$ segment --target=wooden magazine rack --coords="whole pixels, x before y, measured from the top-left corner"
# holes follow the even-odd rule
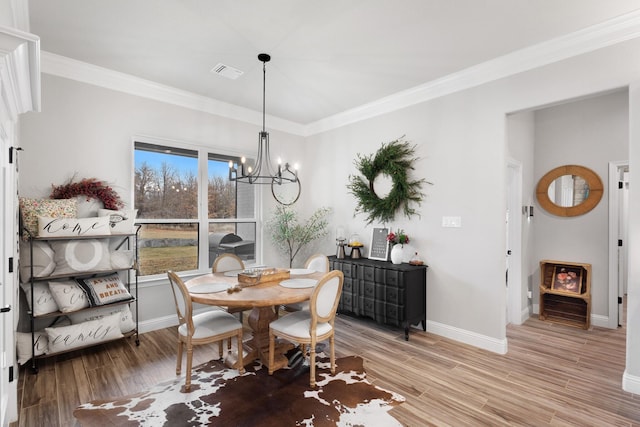
[[[542,260],[540,264],[540,291],[539,316],[540,320],[546,320],[586,329],[590,328],[591,294],[591,264],[560,261]]]

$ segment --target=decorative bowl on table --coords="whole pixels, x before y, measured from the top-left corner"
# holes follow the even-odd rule
[[[288,269],[270,268],[260,268],[258,269],[248,269],[238,274],[238,281],[243,287],[255,285],[260,283],[264,283],[284,280],[290,278],[290,273]]]

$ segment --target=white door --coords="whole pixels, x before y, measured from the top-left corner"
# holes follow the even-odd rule
[[[2,270],[0,273],[0,308],[2,311],[0,314],[0,328],[0,364],[1,372],[0,385],[1,413],[0,422],[3,426],[8,424],[9,420],[7,419],[9,400],[9,366],[12,365],[13,358],[8,359],[8,350],[13,347],[9,340],[13,337],[13,311],[9,309],[11,299],[10,294],[10,284],[7,279],[7,272],[6,229],[4,225],[6,222],[6,213],[8,205],[7,199],[12,196],[7,195],[6,187],[8,167],[8,145],[5,138],[4,140],[0,134],[0,169],[0,224],[2,224],[3,230],[2,237],[0,241],[0,255]]]
[[[2,270],[0,274],[0,403],[0,425],[5,425],[17,419],[17,374],[15,362],[15,333],[17,321],[17,265],[17,163],[16,149],[11,148],[15,128],[14,124],[8,124],[4,130],[0,127],[0,226],[2,230],[0,237],[0,263]],[[11,131],[11,135],[6,134]]]

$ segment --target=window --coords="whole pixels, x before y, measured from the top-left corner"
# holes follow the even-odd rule
[[[253,186],[228,180],[228,160],[239,161],[236,157],[213,153],[201,148],[187,148],[137,141],[134,145],[135,180],[134,185],[134,204],[138,211],[138,223],[142,224],[138,240],[140,272],[143,276],[165,274],[167,270],[188,271],[209,268],[217,256],[226,252],[235,253],[246,261],[255,261],[256,235],[255,194]]]

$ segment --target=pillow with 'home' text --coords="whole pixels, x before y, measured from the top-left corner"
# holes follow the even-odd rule
[[[38,236],[38,216],[74,218],[77,214],[77,199],[38,199],[22,197],[19,200],[22,225],[28,231],[24,231],[23,235],[23,239],[27,241],[29,237],[34,237]]]

